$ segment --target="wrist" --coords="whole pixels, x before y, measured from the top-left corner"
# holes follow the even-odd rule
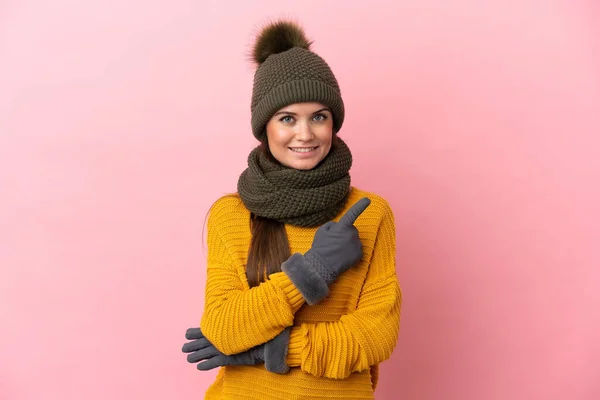
[[[305,260],[310,263],[315,270],[323,279],[329,286],[332,283],[337,279],[337,275],[334,271],[330,269],[324,259],[316,252],[312,250],[308,250],[304,255]]]
[[[265,353],[266,343],[255,347],[250,350],[251,354],[251,358],[258,360],[260,362],[265,362]]]
[[[264,345],[264,359],[265,367],[268,371],[281,374],[287,373],[290,369],[286,362],[288,350],[291,327],[288,327],[273,339]]]
[[[282,270],[288,277],[302,295],[308,304],[313,305],[317,303],[328,295],[329,291],[328,284],[312,263],[308,262],[306,258],[300,253],[295,253],[281,265]]]

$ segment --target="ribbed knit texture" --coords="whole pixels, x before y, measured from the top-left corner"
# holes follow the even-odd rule
[[[318,166],[310,170],[300,170],[287,167],[265,155],[258,146],[251,152],[248,158],[248,166],[239,177],[237,186],[238,192],[246,208],[257,215],[298,226],[319,226],[333,219],[345,205],[350,189],[351,179],[349,173],[352,163],[352,152],[341,138],[334,136],[331,150]]]
[[[334,118],[334,133],[339,131],[343,123],[344,117],[344,106],[338,82],[330,68],[323,58],[309,50],[298,47],[294,47],[286,51],[269,56],[257,69],[254,77],[251,107],[251,123],[254,136],[259,140],[264,141],[264,132],[266,124],[276,111],[292,103],[307,102],[319,102],[330,107]]]
[[[208,221],[208,265],[204,312],[200,325],[207,338],[224,353],[233,355],[268,341],[288,326],[293,326],[290,336],[287,361],[292,371],[282,375],[267,372],[263,365],[251,366],[232,366],[221,368],[215,382],[207,391],[205,399],[287,399],[373,399],[378,373],[378,364],[389,358],[395,346],[399,330],[401,293],[395,271],[395,230],[393,213],[387,202],[377,195],[352,188],[346,205],[334,220],[336,221],[359,199],[366,196],[373,200],[356,222],[365,255],[359,264],[342,274],[330,288],[330,294],[325,300],[313,306],[307,305],[299,292],[283,272],[272,274],[268,281],[249,289],[244,270],[251,235],[249,225],[250,214],[237,195],[226,196],[218,200],[211,210]],[[316,228],[285,225],[292,252],[305,252],[310,248]]]

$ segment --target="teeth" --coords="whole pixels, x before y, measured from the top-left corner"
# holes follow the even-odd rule
[[[291,148],[291,150],[296,152],[303,153],[312,151],[316,149],[316,147],[311,147],[313,148]]]

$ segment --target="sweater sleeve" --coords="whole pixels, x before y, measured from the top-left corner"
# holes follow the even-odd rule
[[[269,280],[249,289],[243,279],[242,270],[237,268],[233,258],[221,235],[218,213],[210,213],[207,228],[207,241],[208,253],[204,311],[200,323],[201,330],[208,340],[218,349],[226,355],[239,353],[271,340],[287,327],[293,325],[294,314],[304,303],[304,298],[285,274],[281,272],[269,275]]]
[[[291,367],[300,367],[304,372],[320,377],[335,378],[339,379],[347,377],[352,373],[365,370],[389,358],[396,344],[400,325],[401,291],[395,269],[395,227],[393,213],[388,204],[377,235],[367,277],[360,295],[356,310],[341,317],[337,322],[303,323],[292,328],[286,362]]]

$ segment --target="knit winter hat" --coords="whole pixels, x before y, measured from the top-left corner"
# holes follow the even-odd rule
[[[310,50],[311,41],[308,41],[302,28],[296,24],[288,21],[280,21],[269,24],[262,29],[254,45],[252,56],[258,66],[255,73],[254,78],[251,107],[251,123],[254,136],[261,141],[266,141],[265,126],[274,113],[288,105],[300,102],[319,102],[329,107],[333,114],[333,132],[337,133],[341,128],[344,118],[344,106],[338,82],[325,60]]]

